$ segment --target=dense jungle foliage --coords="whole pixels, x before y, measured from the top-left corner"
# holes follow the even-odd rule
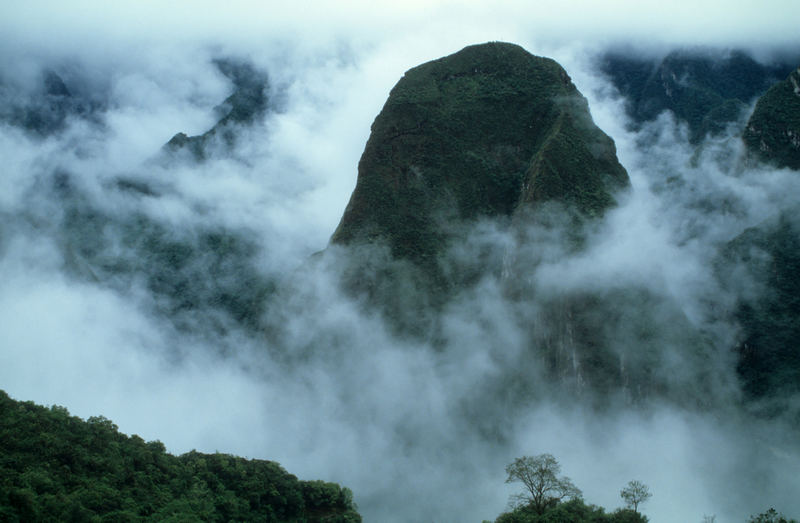
[[[91,417],[85,421],[69,414],[66,408],[57,406],[48,408],[29,402],[18,402],[0,390],[0,521],[113,521],[117,522],[158,521],[242,521],[351,523],[361,521],[349,489],[325,481],[300,481],[275,462],[243,458],[220,453],[206,454],[194,451],[178,456],[170,455],[160,441],[146,442],[137,435],[128,436],[119,432],[116,425],[103,416]]]
[[[645,523],[649,521],[647,517],[630,509],[618,509],[611,513],[606,513],[604,509],[591,504],[587,504],[579,498],[560,503],[556,503],[549,507],[543,514],[538,514],[531,506],[521,506],[510,512],[501,514],[494,523]]]

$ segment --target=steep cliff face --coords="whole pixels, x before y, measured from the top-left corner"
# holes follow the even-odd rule
[[[359,164],[358,182],[345,212],[331,240],[333,244],[351,244],[381,240],[387,242],[394,257],[425,263],[433,259],[448,239],[452,224],[485,216],[508,217],[547,201],[561,201],[587,217],[598,216],[615,203],[614,192],[629,185],[626,171],[617,160],[614,142],[594,125],[585,101],[562,68],[551,59],[533,56],[517,45],[490,42],[465,48],[459,52],[409,70],[391,92],[387,102],[373,124],[371,134]]]
[[[744,141],[749,151],[760,160],[782,167],[800,170],[800,67],[784,80],[773,85],[758,101],[743,135]]]

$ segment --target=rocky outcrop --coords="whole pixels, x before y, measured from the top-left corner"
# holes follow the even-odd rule
[[[781,167],[800,170],[800,67],[784,80],[773,85],[758,101],[743,135],[743,139],[749,152],[758,159]]]
[[[165,144],[165,149],[170,152],[188,151],[194,159],[200,161],[206,158],[212,149],[231,149],[236,143],[237,127],[252,124],[267,111],[269,103],[267,92],[269,85],[266,74],[257,70],[249,63],[230,60],[216,60],[215,65],[234,84],[234,92],[221,104],[214,109],[219,116],[219,120],[213,127],[201,135],[189,136],[182,132],[176,134]]]

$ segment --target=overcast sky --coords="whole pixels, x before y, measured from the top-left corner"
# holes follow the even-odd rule
[[[176,39],[191,37],[237,39],[302,33],[308,37],[347,36],[379,39],[405,32],[423,34],[437,27],[451,30],[460,27],[475,34],[495,33],[496,38],[518,37],[520,31],[541,33],[549,38],[577,41],[598,37],[611,38],[644,37],[657,40],[686,40],[695,43],[787,43],[796,39],[796,30],[789,14],[796,5],[792,0],[740,1],[703,0],[670,2],[619,0],[596,2],[588,0],[556,1],[506,1],[489,3],[478,1],[411,1],[402,3],[371,1],[311,1],[294,4],[238,0],[226,3],[224,7],[213,1],[156,2],[150,1],[115,3],[113,8],[100,1],[78,1],[74,2],[40,1],[4,5],[2,26],[5,34],[27,34],[30,39],[55,41],[82,33],[87,40],[106,36]]]

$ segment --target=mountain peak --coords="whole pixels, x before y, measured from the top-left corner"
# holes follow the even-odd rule
[[[386,240],[395,256],[419,260],[432,257],[446,240],[453,223],[485,216],[514,217],[520,211],[554,199],[589,217],[596,216],[615,204],[613,192],[629,185],[627,173],[617,160],[613,141],[593,124],[586,101],[563,68],[552,59],[532,55],[516,44],[493,42],[469,46],[456,53],[409,69],[396,85],[375,121],[359,166],[358,182],[331,243],[345,244]]]

